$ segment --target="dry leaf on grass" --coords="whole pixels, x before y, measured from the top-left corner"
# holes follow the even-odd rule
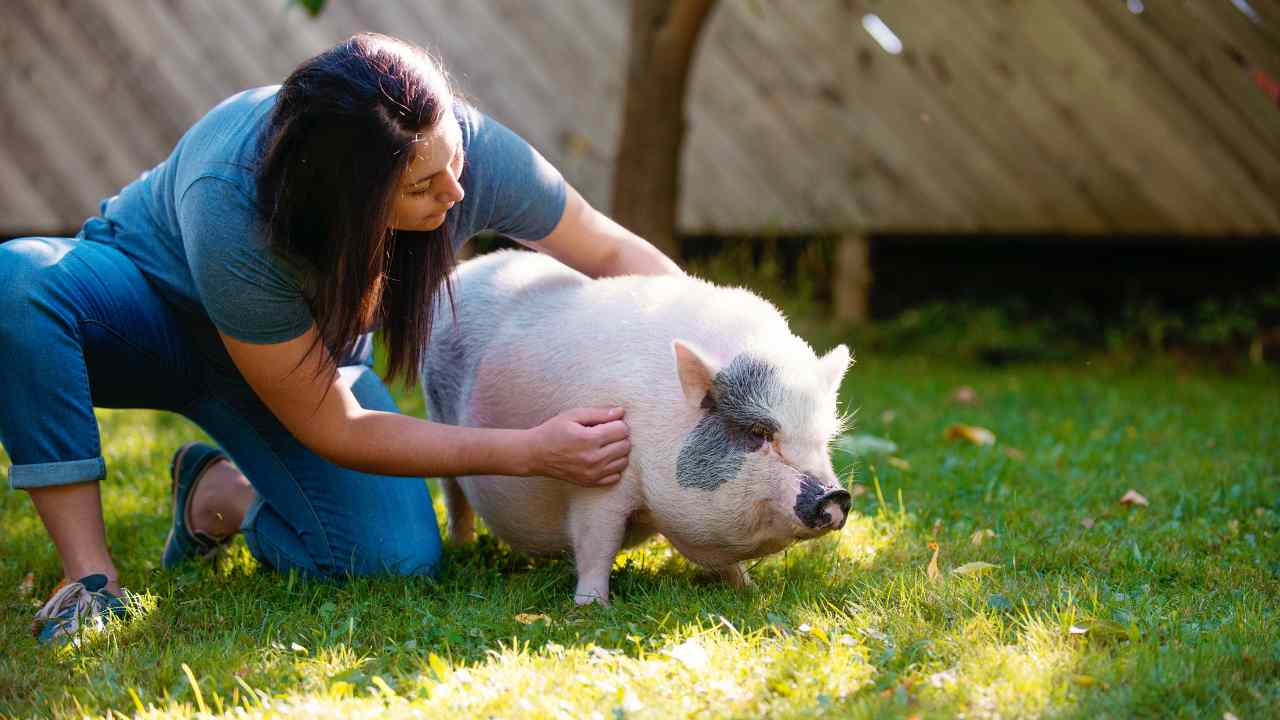
[[[986,539],[994,538],[996,534],[991,528],[976,530],[971,536],[971,543],[976,546],[980,546]]]
[[[895,456],[890,456],[886,458],[886,462],[891,466],[901,471],[909,471],[911,467],[910,463],[905,459]]]
[[[974,561],[960,566],[952,570],[952,574],[965,575],[978,574],[984,571],[994,569],[1000,567],[1000,565],[981,561]]]
[[[551,620],[547,615],[539,613],[519,613],[514,616],[515,620],[521,624],[526,625],[530,625],[540,621],[545,622],[547,625],[551,625]]]
[[[1005,447],[1003,450],[1004,454],[1012,460],[1020,462],[1026,460],[1026,453],[1019,449],[1011,447]]]
[[[927,577],[931,580],[935,581],[941,578],[941,574],[938,566],[939,546],[937,543],[929,543],[928,547],[933,550],[933,554],[927,568]]]
[[[1086,529],[1093,529],[1095,522],[1091,517],[1086,517],[1081,520],[1081,525]]]
[[[1120,500],[1120,504],[1141,506],[1145,507],[1150,505],[1147,498],[1140,494],[1135,489],[1129,489]]]
[[[983,427],[960,424],[955,424],[946,428],[944,435],[945,439],[953,441],[958,439],[962,439],[976,445],[992,445],[997,441],[993,432]]]
[[[32,594],[34,583],[34,573],[29,571],[20,583],[17,589],[19,598],[26,598]]]

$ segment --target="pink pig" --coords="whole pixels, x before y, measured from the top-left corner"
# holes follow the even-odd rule
[[[424,388],[431,419],[464,426],[530,428],[565,410],[581,406],[625,407],[632,445],[628,467],[616,484],[591,489],[544,477],[469,476],[443,479],[452,543],[474,539],[474,510],[492,533],[519,551],[536,554],[572,551],[578,575],[575,601],[608,603],[609,570],[620,549],[661,533],[685,556],[737,587],[750,584],[741,561],[777,552],[794,542],[843,528],[851,501],[833,472],[827,445],[843,428],[835,396],[851,357],[843,344],[821,357],[794,335],[776,307],[744,289],[722,287],[691,277],[618,277],[593,280],[542,254],[504,250],[462,264],[454,275],[456,318],[441,300],[425,364]]]

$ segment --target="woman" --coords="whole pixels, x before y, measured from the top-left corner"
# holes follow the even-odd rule
[[[529,429],[477,429],[441,425],[402,415],[372,368],[370,329],[381,327],[389,352],[389,375],[415,380],[431,325],[433,303],[463,242],[482,229],[500,231],[589,275],[680,273],[660,252],[591,208],[546,161],[516,135],[454,97],[442,72],[424,50],[390,37],[362,33],[302,64],[280,87],[250,90],[224,101],[189,130],[168,159],[106,201],[75,238],[23,238],[0,246],[0,438],[12,461],[10,485],[28,491],[61,557],[66,581],[37,615],[41,642],[62,638],[121,609],[123,592],[106,545],[98,483],[106,474],[93,407],[157,408],[181,413],[205,429],[223,448],[194,443],[177,450],[171,465],[174,517],[162,559],[166,567],[213,552],[241,531],[252,554],[267,567],[313,576],[434,573],[441,541],[423,476],[476,474],[545,475],[584,485],[615,482],[628,462],[628,432],[620,408],[578,408]]]

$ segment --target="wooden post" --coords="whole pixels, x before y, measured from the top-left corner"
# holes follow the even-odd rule
[[[677,257],[675,230],[679,185],[679,163],[685,131],[685,96],[690,65],[701,29],[715,4],[715,0],[632,0],[627,76],[621,133],[615,165],[611,214],[615,221],[654,244],[670,257]]]
[[[834,276],[832,290],[835,319],[843,323],[864,324],[870,320],[869,303],[869,293],[872,280],[869,251],[869,243],[865,235],[852,232],[837,239]]]

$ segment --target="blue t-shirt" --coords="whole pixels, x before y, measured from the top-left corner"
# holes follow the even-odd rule
[[[79,233],[81,238],[111,244],[127,255],[165,298],[182,311],[205,316],[224,334],[245,342],[274,343],[297,338],[314,322],[303,294],[302,268],[268,248],[264,223],[255,206],[258,135],[271,113],[279,85],[241,92],[217,105],[182,137],[169,158],[103,202],[99,217],[89,219]],[[566,188],[560,173],[514,132],[461,101],[454,102],[454,112],[461,129],[466,163],[459,181],[466,195],[445,217],[456,251],[476,233],[489,230],[524,240],[541,240],[557,225],[564,211]]]

